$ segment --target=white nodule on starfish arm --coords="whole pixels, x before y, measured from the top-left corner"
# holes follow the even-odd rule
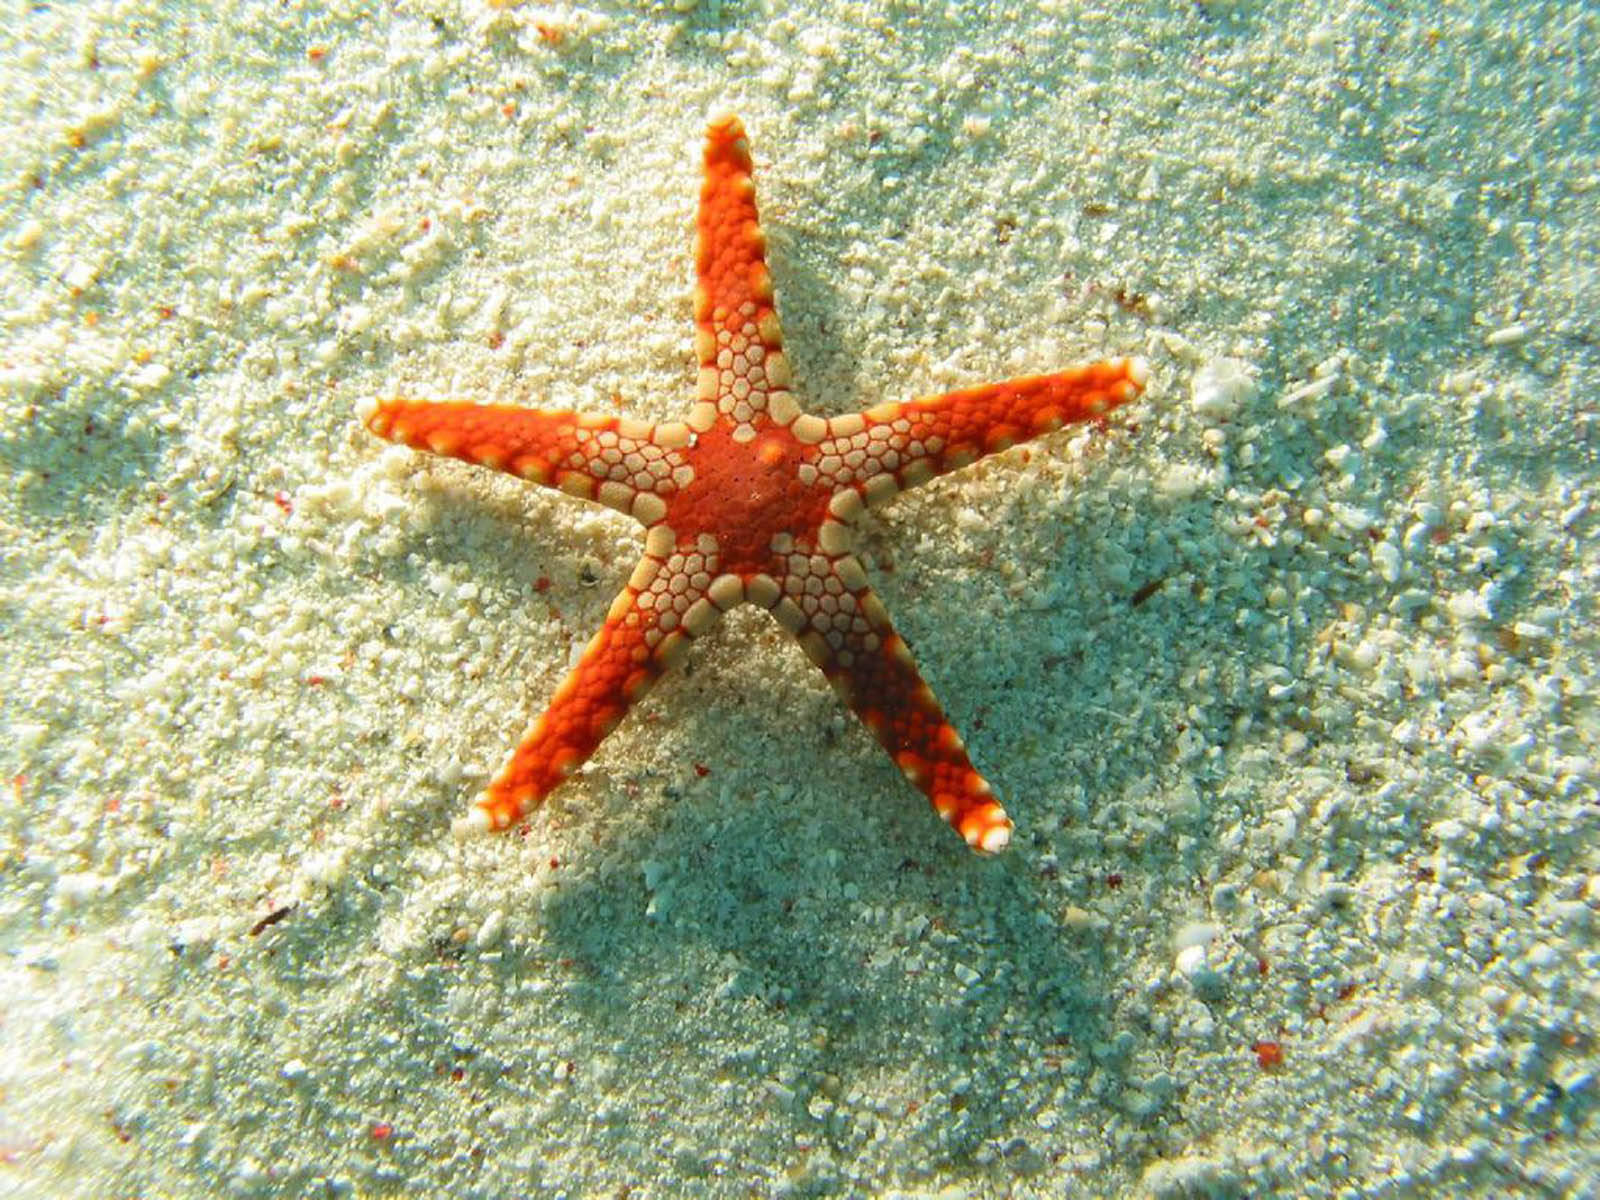
[[[503,471],[584,499],[594,500],[651,525],[665,515],[665,500],[692,480],[692,470],[680,446],[688,427],[675,424],[659,428],[647,422],[608,414],[580,413],[453,402],[436,403],[395,398],[373,402],[364,408],[363,423],[372,433],[422,450]]]
[[[823,423],[801,417],[793,427],[796,437],[813,448],[801,468],[804,483],[819,482],[837,489],[858,488],[867,506],[877,505],[940,474],[961,468],[984,457],[1077,422],[1096,420],[1138,395],[1148,378],[1148,363],[1136,357],[1073,368],[1047,375],[1014,378],[905,402],[880,404],[860,414],[846,414]]]

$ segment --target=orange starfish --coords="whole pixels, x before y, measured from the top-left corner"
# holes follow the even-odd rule
[[[1148,371],[1140,359],[1124,359],[970,388],[831,418],[802,414],[793,394],[754,197],[751,157],[742,124],[732,115],[713,121],[707,133],[698,225],[695,352],[699,363],[697,398],[685,421],[655,424],[623,417],[486,405],[384,399],[363,414],[370,431],[416,448],[501,470],[611,506],[646,526],[644,555],[579,661],[462,826],[505,828],[523,816],[586,761],[652,683],[728,610],[747,602],[771,611],[939,813],[973,848],[993,852],[1007,845],[1013,825],[974,765],[852,553],[853,520],[863,511],[935,476],[1072,422],[1100,417],[1140,393]]]

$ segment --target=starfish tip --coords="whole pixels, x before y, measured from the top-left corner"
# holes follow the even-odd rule
[[[1012,826],[1008,823],[995,826],[986,831],[978,841],[977,848],[988,853],[997,853],[1005,849],[1009,844],[1011,838]]]
[[[986,827],[972,827],[963,832],[965,839],[972,848],[984,853],[994,854],[1004,850],[1009,844],[1013,827],[1008,819],[1000,822]]]

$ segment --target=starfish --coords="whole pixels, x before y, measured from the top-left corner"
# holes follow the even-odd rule
[[[683,421],[652,423],[623,416],[394,398],[368,403],[362,418],[373,433],[418,449],[507,472],[628,513],[645,527],[644,554],[578,662],[460,828],[506,828],[523,817],[586,761],[647,689],[729,610],[746,602],[770,611],[938,812],[973,848],[992,853],[1008,845],[1013,826],[926,683],[852,551],[853,522],[865,510],[941,474],[1073,422],[1099,418],[1141,392],[1148,372],[1143,360],[1124,358],[825,417],[802,412],[794,396],[754,196],[751,156],[742,123],[732,114],[714,120],[707,131],[699,208],[694,347],[699,366],[696,400]]]

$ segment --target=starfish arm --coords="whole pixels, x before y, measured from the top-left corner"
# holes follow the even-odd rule
[[[684,422],[654,424],[618,416],[456,402],[428,402],[393,398],[374,403],[362,417],[372,433],[422,450],[503,471],[601,503],[651,524],[665,514],[665,501],[691,477],[680,450],[690,442],[690,431]]]
[[[1078,367],[1048,375],[1021,377],[954,391],[943,395],[883,404],[866,411],[827,419],[804,415],[792,425],[795,436],[810,444],[807,465],[817,479],[836,488],[854,488],[872,505],[934,477],[1071,423],[1099,418],[1141,393],[1149,370],[1141,358],[1124,358]]]
[[[803,649],[894,760],[910,782],[928,797],[936,811],[975,849],[996,853],[1008,844],[1013,825],[986,782],[971,763],[961,739],[920,674],[905,641],[895,632],[886,611],[869,587],[862,569],[854,556],[796,553],[785,556],[780,565],[782,595],[772,610],[779,621],[797,637]]]
[[[546,795],[590,758],[601,742],[664,671],[680,660],[692,640],[709,630],[720,616],[723,579],[706,580],[707,555],[674,547],[669,529],[658,526],[648,535],[646,553],[583,654],[464,823],[468,827],[506,828],[541,803]]]
[[[768,425],[788,426],[798,414],[798,406],[789,391],[790,375],[775,306],[772,278],[766,263],[766,240],[757,217],[750,152],[741,122],[731,115],[712,122],[707,133],[698,223],[697,281],[694,297],[696,328],[695,347],[699,370],[696,401],[687,421],[700,433],[720,424],[743,442]]]

